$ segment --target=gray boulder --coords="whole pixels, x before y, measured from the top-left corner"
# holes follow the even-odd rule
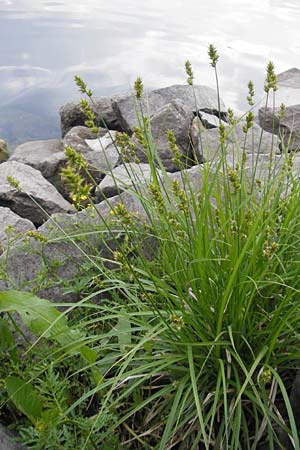
[[[40,171],[45,179],[49,181],[62,195],[67,196],[66,189],[61,179],[60,173],[61,169],[66,163],[66,157],[64,151],[64,146],[61,140],[55,139],[50,140],[34,141],[25,143],[17,147],[10,158],[10,161],[17,161],[30,166]]]
[[[115,131],[110,131],[101,137],[94,139],[86,139],[85,141],[89,150],[85,153],[83,153],[85,158],[89,164],[92,171],[93,170],[98,171],[99,175],[95,177],[97,181],[100,175],[101,178],[104,173],[114,168],[119,160],[119,152],[115,143]]]
[[[245,150],[247,154],[265,154],[267,155],[273,152],[273,154],[280,154],[279,143],[278,137],[272,134],[262,130],[263,129],[254,123],[252,128],[248,132],[245,139],[245,134],[243,131],[243,124],[239,123],[233,128],[227,126],[225,130],[227,136],[225,142],[226,155],[240,158],[244,150]],[[195,118],[190,129],[191,139],[196,156],[199,162],[203,161],[219,160],[222,154],[220,142],[219,128],[205,129],[199,118]]]
[[[0,163],[6,161],[9,157],[9,155],[6,142],[2,139],[0,139]]]
[[[29,290],[53,301],[77,301],[82,293],[81,288],[76,291],[75,287],[82,276],[87,277],[86,264],[88,264],[91,275],[94,269],[97,274],[114,264],[112,252],[116,249],[116,239],[121,239],[122,234],[118,230],[118,222],[114,223],[115,236],[108,231],[107,226],[115,216],[111,213],[118,203],[123,203],[128,212],[148,223],[149,219],[144,205],[152,201],[149,190],[145,185],[150,178],[150,167],[144,164],[139,165],[127,163],[133,173],[129,176],[124,170],[124,166],[114,169],[115,174],[122,169],[123,173],[118,175],[120,183],[117,189],[111,178],[111,184],[107,183],[107,189],[112,189],[111,193],[119,194],[96,205],[74,214],[56,213],[38,229],[39,235],[32,237],[25,237],[21,242],[17,242],[4,254],[0,257],[0,261],[8,276],[1,281],[1,289],[8,289],[13,286],[23,290]],[[176,173],[159,173],[161,185],[171,208],[177,207],[178,199],[171,192],[172,181],[177,180],[180,187],[186,189],[188,194],[195,196],[201,191],[204,178],[203,173],[209,167],[204,163]],[[260,189],[257,179],[263,184],[276,177],[285,160],[283,156],[273,155],[271,167],[269,154],[247,154],[245,163],[246,175],[245,180],[250,186],[252,182],[259,195]],[[218,164],[209,164],[210,172],[208,176],[213,178],[218,171],[223,180],[222,167]],[[299,177],[300,157],[294,155],[293,162],[292,174]],[[236,154],[230,154],[227,159],[227,166],[234,169],[237,162]],[[155,242],[151,243],[147,242],[144,249],[148,258],[155,249]],[[65,291],[67,286],[72,287],[67,295]],[[140,191],[143,195],[143,202],[139,197]],[[122,189],[128,189],[124,192],[119,193]],[[133,187],[133,180],[137,181]]]
[[[100,183],[97,190],[99,200],[104,197],[108,198],[116,195],[123,191],[134,188],[132,189],[137,190],[141,186],[151,182],[151,168],[149,164],[143,163],[139,164],[133,163],[127,163],[127,164],[119,166],[112,170],[113,171],[105,176],[105,177]],[[161,172],[157,170],[158,175],[161,176]]]
[[[143,94],[142,103],[143,114],[150,117],[156,114],[160,110],[175,100],[181,101],[189,112],[201,110],[215,114],[218,114],[218,103],[216,91],[206,86],[194,85],[195,86],[185,85],[175,85],[155,90]],[[120,124],[122,129],[131,135],[134,126],[139,126],[136,111],[141,110],[135,106],[136,102],[132,94],[126,97],[118,99],[113,99],[113,108]],[[221,112],[226,113],[224,104],[221,100]]]
[[[26,450],[26,448],[22,445],[16,441],[16,435],[1,424],[0,425],[0,450]]]
[[[74,148],[79,152],[88,150],[87,149],[86,139],[94,139],[104,136],[108,131],[104,128],[99,128],[99,134],[96,136],[91,130],[91,129],[85,126],[75,126],[69,130],[63,138],[63,142],[64,146],[70,146]]]
[[[286,107],[298,104],[300,104],[300,70],[297,68],[292,68],[288,70],[277,75],[277,81],[278,89],[275,94],[275,107],[279,107],[283,103]],[[273,107],[273,96],[269,94],[268,104],[267,106],[271,108]]]
[[[67,214],[61,213],[55,214],[39,228],[38,232],[43,239],[36,237],[25,237],[22,242],[18,242],[4,254],[0,258],[0,262],[7,275],[1,282],[1,289],[5,290],[17,287],[22,290],[31,291],[42,297],[55,302],[79,301],[81,290],[66,293],[66,286],[75,287],[81,276],[86,276],[85,264],[90,265],[92,271],[94,265],[95,274],[100,274],[103,267],[98,262],[100,257],[105,259],[112,259],[112,252],[115,248],[115,241],[107,230],[105,223],[114,219],[110,212],[118,203],[122,202],[128,211],[145,219],[146,215],[142,205],[137,196],[126,192],[111,199],[109,203],[103,202],[75,214]]]
[[[147,197],[148,195],[148,190],[143,188],[151,184],[151,168],[149,164],[144,164],[128,163],[125,165],[121,165],[115,168],[112,172],[105,177],[99,185],[99,200],[101,197],[101,193],[108,198],[116,195],[123,191],[127,191],[129,195],[138,192]],[[157,173],[161,186],[164,185],[166,188],[171,186],[172,181],[177,180],[181,189],[188,187],[189,191],[195,194],[201,190],[203,179],[202,175],[203,171],[203,165],[196,165],[188,169],[172,173],[166,171],[164,175],[160,170],[157,169]],[[169,195],[170,195],[170,189],[168,189]],[[162,193],[166,190],[162,189]]]
[[[274,108],[276,109],[268,108],[265,111],[259,110],[259,121],[262,127],[266,130],[274,133],[278,135],[280,140],[280,146],[282,150],[293,151],[298,151],[300,148],[300,104],[296,105],[287,107],[283,116],[281,116],[280,112],[280,108]]]
[[[174,134],[179,151],[181,155],[181,162],[183,166],[188,166],[193,164],[190,158],[190,144],[189,129],[193,119],[193,114],[181,100],[174,100],[159,109],[151,116],[150,121],[151,134],[159,157],[163,165],[168,172],[174,172],[180,170],[180,168],[174,160],[174,156],[170,148],[167,136],[167,131],[172,130]],[[136,155],[141,163],[148,163],[148,158],[144,148],[139,144],[137,139],[133,136],[132,140],[136,148]]]
[[[220,123],[220,119],[223,125],[228,126],[228,123],[223,120],[216,115],[214,114],[208,113],[201,111],[194,115],[196,115],[197,118],[198,116],[204,128],[209,129],[215,128],[219,127]]]
[[[282,149],[288,149],[288,151],[295,151],[299,150],[300,142],[300,70],[296,67],[277,75],[278,89],[275,94],[275,102],[273,105],[273,96],[270,94],[267,105],[263,105],[259,110],[258,115],[259,124],[266,130],[275,134],[279,135]],[[282,117],[280,110],[280,104],[284,104],[286,108],[284,115]]]
[[[167,173],[167,176],[170,182],[172,182],[175,180],[178,182],[180,189],[185,189],[189,193],[196,196],[201,190],[203,186],[203,180],[204,180],[203,176],[204,166],[203,164],[199,164],[187,169],[183,170],[179,172],[171,173]]]
[[[22,218],[13,212],[8,208],[4,207],[0,207],[0,241],[1,245],[0,252],[1,254],[7,246],[8,241],[12,244],[15,240],[23,237],[26,232],[31,230],[35,230],[35,227],[32,222],[27,219]]]
[[[81,126],[76,126],[69,131],[63,140],[65,146],[70,146],[82,154],[88,164],[89,170],[94,179],[98,184],[106,172],[114,168],[117,164],[119,160],[119,153],[115,143],[115,131],[108,131],[105,129],[100,129],[98,137],[93,134],[89,128]],[[89,183],[91,181],[88,177]]]
[[[24,218],[30,220],[36,224],[42,224],[48,217],[56,212],[69,212],[74,210],[73,206],[64,199],[54,186],[49,183],[42,175],[41,172],[28,165],[15,161],[8,161],[0,165],[0,206],[8,207],[14,212]],[[11,177],[18,182],[18,186],[13,186],[8,182],[7,177]]]
[[[91,107],[95,114],[96,119],[95,120],[97,126],[106,128],[107,129],[122,131],[122,129],[115,111],[112,106],[112,102],[123,97],[119,95],[109,97],[97,97],[93,98],[93,102],[90,103]],[[81,126],[85,124],[86,118],[85,114],[83,113],[79,102],[68,102],[60,108],[61,128],[62,137],[64,137],[70,129],[76,126]]]
[[[58,302],[71,301],[75,301],[80,297],[74,293],[68,296],[64,292],[64,283],[75,278],[80,266],[83,262],[83,255],[79,248],[72,244],[67,242],[43,242],[34,237],[27,237],[4,253],[0,259],[0,264],[4,266],[5,280],[8,286],[5,290],[15,288],[26,291],[34,292],[41,297]],[[43,235],[45,239],[48,237]]]

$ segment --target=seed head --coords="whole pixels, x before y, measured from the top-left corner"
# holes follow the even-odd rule
[[[137,78],[134,84],[135,94],[136,92],[136,98],[139,100],[141,100],[142,95],[143,91],[143,85],[141,77],[137,77]]]
[[[135,137],[141,146],[146,149],[148,148],[148,146],[144,131],[138,127],[133,127],[133,132]]]
[[[149,188],[149,193],[159,213],[162,214],[165,212],[165,204],[163,196],[158,186],[154,183],[150,183]]]
[[[171,322],[178,331],[180,331],[184,326],[185,325],[183,317],[176,314],[171,314],[170,319]]]
[[[92,109],[90,103],[85,99],[81,99],[80,102],[81,109],[85,115],[87,119],[85,120],[85,124],[93,133],[97,134],[99,131],[98,127],[97,127],[95,122],[96,118],[95,114]]]
[[[193,79],[194,77],[191,64],[189,60],[187,60],[185,64],[185,66],[186,74],[188,75],[187,82],[190,85],[194,84],[193,83]]]
[[[230,125],[235,125],[236,121],[234,115],[234,111],[230,108],[228,108],[227,111],[229,121]]]
[[[234,193],[237,193],[241,188],[240,177],[237,171],[232,168],[228,167],[227,169],[228,173],[228,177],[234,190]]]
[[[286,106],[282,103],[281,102],[280,109],[278,116],[279,120],[280,120],[284,117],[286,110]]]
[[[181,159],[182,155],[177,145],[175,136],[172,130],[168,129],[170,130],[167,130],[167,137],[170,149],[173,155],[173,160],[176,165],[179,166],[181,165]]]
[[[219,58],[219,56],[217,52],[216,47],[214,45],[210,44],[209,46],[208,53],[210,59],[210,63],[212,67],[216,67],[217,62]]]
[[[254,95],[254,86],[252,81],[250,80],[248,84],[248,93],[247,100],[250,106],[253,106],[254,104],[254,99],[253,101]]]
[[[44,243],[48,241],[48,238],[42,233],[35,230],[31,230],[26,233],[27,235],[28,236],[34,238],[36,240],[42,242],[40,243]]]
[[[226,137],[225,126],[222,122],[219,127],[219,139],[221,144],[224,144],[225,142]]]
[[[82,169],[86,169],[88,168],[88,164],[82,154],[70,146],[66,146],[64,150],[69,164],[73,167],[79,170]]]
[[[250,110],[246,116],[246,122],[244,126],[243,127],[243,132],[246,134],[253,125],[254,121],[254,115],[251,110]]]
[[[269,384],[271,382],[272,378],[272,373],[270,369],[265,367],[264,367],[261,373],[260,380],[265,384]]]
[[[274,92],[275,91],[278,89],[277,84],[277,78],[275,72],[274,65],[272,61],[269,61],[268,65],[267,66],[267,72],[264,89],[267,94],[272,88]]]
[[[134,144],[127,133],[122,133],[116,132],[116,142],[122,159],[125,163],[130,161],[133,160],[138,163],[139,163],[136,153],[135,145]]]
[[[9,184],[13,187],[19,192],[21,192],[21,189],[19,181],[15,179],[15,178],[11,176],[7,176],[7,178],[6,178]]]
[[[74,79],[76,84],[79,88],[79,91],[85,94],[89,97],[92,97],[92,91],[89,89],[87,89],[87,84],[77,75],[75,75]]]

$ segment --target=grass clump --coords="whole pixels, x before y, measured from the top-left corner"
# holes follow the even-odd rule
[[[141,100],[143,93],[142,79],[138,78],[135,86],[140,128],[134,132],[143,141],[151,171],[151,181],[135,184],[111,206],[110,220],[103,221],[103,229],[110,241],[105,259],[93,265],[93,282],[81,287],[88,295],[59,315],[48,317],[48,327],[35,329],[39,339],[28,355],[34,353],[40,366],[25,369],[21,378],[34,387],[45,409],[38,417],[29,417],[33,425],[21,433],[29,448],[72,448],[89,449],[98,448],[202,450],[253,450],[265,447],[271,449],[290,444],[299,449],[297,425],[288,396],[299,366],[300,304],[299,300],[300,252],[300,183],[293,171],[293,155],[287,152],[281,156],[282,166],[274,172],[274,148],[270,149],[268,166],[264,179],[259,178],[259,148],[249,155],[240,147],[234,165],[228,158],[227,133],[233,133],[237,122],[231,110],[228,129],[220,121],[219,158],[198,166],[199,186],[195,188],[186,169],[172,179],[168,177],[156,151],[148,120],[144,117]],[[81,201],[90,200],[91,189],[75,171],[85,168],[82,159],[78,168],[74,152],[68,151],[73,160],[63,174],[71,186],[75,203],[81,208]],[[49,331],[67,317],[75,332],[73,343],[49,337]],[[266,83],[266,93],[277,88],[273,66],[269,63]],[[54,407],[59,409],[54,421],[56,427],[40,426],[40,417],[49,418]],[[168,135],[170,148],[178,166],[181,158],[171,130]],[[243,128],[245,139],[252,130],[254,116],[251,110],[246,116]],[[209,56],[217,78],[218,53],[210,45]],[[132,153],[133,149],[128,137],[119,135],[118,141]],[[186,62],[188,84],[192,86],[194,77],[191,64]],[[79,88],[92,100],[92,93],[77,76]],[[142,214],[138,217],[126,202],[131,197]],[[12,366],[4,378],[20,375],[20,370]],[[50,339],[52,352],[39,347],[46,338]],[[249,104],[253,104],[254,86],[249,82]],[[130,172],[130,164],[124,163],[134,182],[135,174]],[[12,408],[6,393],[5,406]],[[15,394],[9,395],[16,405]],[[89,114],[92,128],[94,118]]]

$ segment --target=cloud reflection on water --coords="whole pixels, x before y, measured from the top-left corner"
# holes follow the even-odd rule
[[[300,11],[298,0],[283,1],[279,0],[212,0],[208,2],[173,0],[152,0],[148,2],[139,0],[113,0],[109,3],[103,0],[53,0],[0,0],[0,27],[5,38],[0,47],[0,105],[10,102],[17,109],[26,106],[28,112],[37,111],[37,99],[45,104],[42,110],[51,105],[51,113],[67,100],[79,97],[73,82],[73,76],[78,73],[87,80],[95,92],[100,95],[130,88],[137,75],[142,75],[146,87],[156,87],[185,82],[184,63],[187,58],[191,60],[197,82],[215,87],[213,72],[208,63],[207,49],[208,43],[215,43],[220,54],[220,81],[223,98],[227,104],[239,109],[247,108],[245,100],[248,80],[253,79],[258,92],[262,90],[265,67],[269,59],[273,59],[278,72],[299,65]],[[58,118],[50,134],[58,132]],[[40,138],[47,137],[47,129],[42,129]],[[0,117],[0,131],[5,134],[1,121]]]

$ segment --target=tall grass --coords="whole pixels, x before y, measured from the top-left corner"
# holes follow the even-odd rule
[[[136,110],[139,117],[139,134],[151,168],[151,181],[134,182],[128,192],[142,208],[143,214],[139,216],[128,210],[122,194],[118,204],[112,205],[111,218],[103,224],[110,249],[109,257],[101,262],[92,293],[78,305],[71,305],[74,325],[86,333],[80,337],[98,356],[67,375],[68,380],[96,368],[100,373],[95,384],[85,387],[80,397],[67,405],[61,413],[62,420],[72,417],[84,405],[98,399],[94,423],[87,434],[82,449],[93,448],[90,443],[97,434],[97,420],[111,412],[115,418],[111,426],[107,423],[101,449],[112,434],[118,435],[117,448],[131,449],[226,450],[255,450],[264,445],[269,449],[280,448],[283,438],[289,440],[293,448],[299,448],[298,432],[288,395],[299,364],[300,304],[299,300],[300,254],[300,206],[299,181],[293,170],[293,155],[284,151],[281,167],[274,171],[274,148],[269,151],[269,167],[263,180],[259,179],[259,147],[247,156],[243,147],[236,149],[235,164],[231,163],[226,133],[234,133],[234,122],[227,128],[220,124],[220,151],[214,160],[198,166],[199,185],[197,190],[181,160],[173,136],[169,133],[170,150],[182,170],[175,181],[169,178],[157,153],[148,120],[144,117],[141,79],[136,84]],[[244,128],[245,138],[252,133],[253,116],[248,112]],[[266,86],[274,90],[274,80],[270,66]],[[210,58],[216,72],[217,57],[210,47]],[[129,175],[135,180],[130,164],[125,162]],[[193,84],[192,71],[188,65],[189,84]],[[119,138],[123,156],[127,145]],[[79,79],[82,91],[91,94]],[[61,357],[54,355],[52,363],[57,364]],[[92,301],[100,295],[101,301]]]

